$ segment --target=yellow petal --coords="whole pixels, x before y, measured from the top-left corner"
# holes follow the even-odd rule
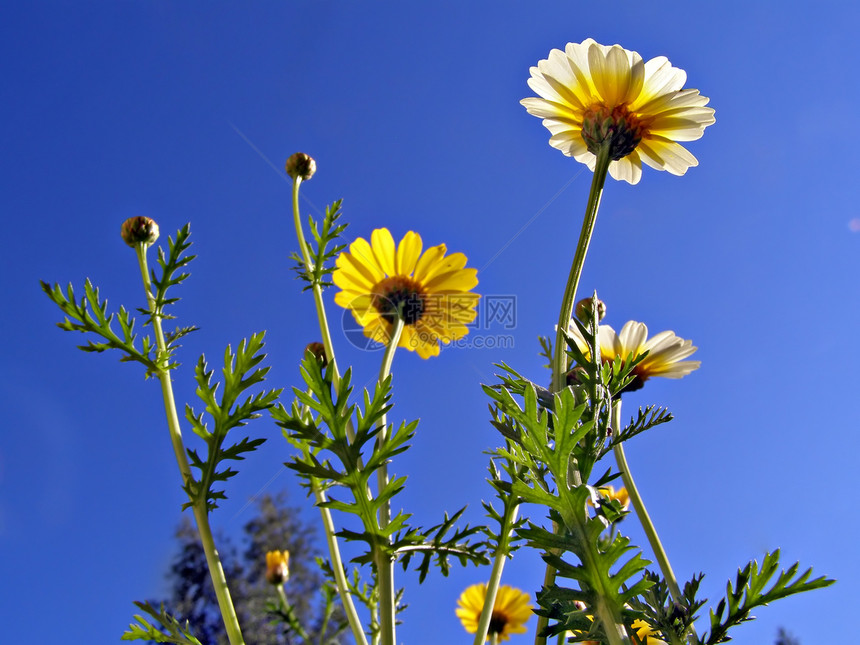
[[[422,250],[422,241],[420,236],[412,231],[408,231],[398,246],[396,261],[396,272],[400,275],[411,275],[414,270]]]
[[[373,285],[383,279],[385,275],[383,270],[376,260],[370,244],[363,238],[357,238],[350,246],[348,254],[343,254],[338,258],[338,262],[346,262],[356,271],[364,272]]]
[[[429,247],[419,259],[416,265],[414,275],[414,279],[420,283],[423,283],[429,270],[433,269],[436,264],[444,255],[446,251],[446,244],[442,244],[430,248]]]
[[[371,236],[371,244],[373,253],[377,263],[386,275],[391,276],[396,275],[395,260],[395,245],[391,232],[384,228],[374,230]]]

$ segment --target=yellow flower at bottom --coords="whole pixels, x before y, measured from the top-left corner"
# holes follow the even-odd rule
[[[633,622],[631,626],[636,632],[632,639],[633,643],[636,645],[666,645],[665,641],[650,636],[656,632],[644,621],[640,619],[638,619]]]
[[[697,350],[690,340],[681,339],[671,331],[664,331],[648,339],[648,327],[642,322],[629,321],[622,328],[620,333],[616,333],[613,328],[607,325],[600,325],[598,329],[598,340],[600,347],[601,361],[605,363],[614,361],[619,356],[623,362],[632,361],[647,352],[647,356],[633,368],[632,373],[635,378],[623,391],[628,392],[640,389],[650,377],[680,378],[692,372],[701,365],[700,361],[683,361]],[[587,344],[576,326],[572,322],[568,331],[582,352],[588,355]]]
[[[628,492],[625,487],[622,487],[616,491],[614,486],[608,485],[599,488],[598,490],[601,495],[601,497],[607,501],[615,500],[620,504],[623,510],[628,510],[630,501]],[[586,500],[589,505],[593,505],[590,497]]]
[[[442,244],[428,249],[422,253],[422,239],[417,233],[409,231],[396,247],[390,231],[383,228],[372,231],[370,243],[361,237],[351,244],[348,252],[341,253],[336,262],[337,268],[331,279],[342,290],[335,295],[336,304],[350,310],[367,337],[382,344],[389,343],[394,322],[398,316],[403,319],[404,327],[398,346],[418,353],[423,358],[438,355],[440,343],[447,344],[466,335],[469,331],[467,325],[475,319],[479,295],[470,292],[478,283],[475,269],[465,268],[467,257],[460,252],[446,256],[446,246]]]
[[[508,640],[511,634],[527,632],[525,625],[532,613],[532,607],[529,601],[529,596],[520,590],[507,585],[502,585],[498,590],[489,627],[489,634],[496,634],[499,640]],[[487,592],[487,583],[481,583],[470,586],[462,593],[457,602],[458,606],[456,613],[468,633],[476,633]]]
[[[289,571],[288,567],[289,559],[289,552],[285,550],[281,551],[267,551],[266,558],[266,580],[271,584],[276,586],[284,584],[289,579]]]

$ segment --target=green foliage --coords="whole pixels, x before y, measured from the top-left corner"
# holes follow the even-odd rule
[[[166,612],[163,603],[158,611],[149,603],[134,602],[136,606],[159,622],[163,626],[160,630],[150,623],[144,616],[138,615],[133,616],[137,622],[130,624],[129,630],[121,636],[121,640],[150,640],[159,643],[173,643],[179,645],[201,645],[200,641],[191,633],[187,622],[183,625],[176,619]]]
[[[186,267],[197,256],[184,254],[192,244],[188,240],[190,233],[190,224],[186,224],[183,228],[177,231],[175,242],[172,237],[168,237],[169,250],[166,255],[162,247],[158,247],[158,263],[162,270],[160,278],[153,269],[151,273],[152,284],[155,288],[153,293],[154,303],[154,312],[141,309],[141,313],[149,314],[151,323],[153,312],[163,319],[175,317],[164,313],[164,307],[177,303],[179,298],[167,298],[167,290],[171,287],[179,284],[189,277],[189,272],[181,273],[177,275],[177,271]]]
[[[768,590],[764,590],[779,568],[779,550],[765,554],[760,569],[755,559],[738,572],[733,586],[730,580],[727,584],[726,595],[710,613],[710,634],[699,639],[700,644],[711,645],[730,641],[728,634],[729,629],[746,621],[752,620],[751,611],[757,607],[766,605],[775,600],[799,593],[829,586],[836,581],[823,576],[809,581],[812,572],[811,568],[798,575],[799,563],[795,563],[785,571],[781,571]]]
[[[489,502],[481,502],[489,518],[498,525],[498,531],[484,526],[488,547],[495,558],[499,553],[509,557],[520,545],[516,538],[516,531],[524,527],[526,522],[525,518],[514,519],[516,509],[522,502],[521,498],[513,494],[511,482],[524,475],[523,468],[518,466],[512,461],[508,459],[491,459],[488,468],[490,476],[489,481],[496,491],[496,495],[502,505],[501,513]],[[502,464],[501,470],[498,465],[499,460]],[[502,475],[503,471],[506,477]]]
[[[267,603],[266,610],[273,618],[272,623],[282,623],[285,627],[285,631],[294,633],[305,642],[309,642],[309,636],[303,627],[294,610],[290,604],[285,604],[279,600],[278,602],[271,601]]]
[[[687,642],[687,634],[697,617],[697,613],[707,600],[697,600],[697,594],[703,575],[699,574],[686,583],[678,602],[672,599],[667,582],[654,572],[646,572],[646,577],[652,584],[641,596],[630,600],[630,608],[641,613],[644,620],[667,642]]]
[[[212,488],[215,483],[225,481],[238,472],[229,467],[222,467],[224,462],[243,460],[244,454],[254,450],[266,440],[261,438],[253,439],[246,437],[231,445],[225,445],[227,434],[233,428],[244,426],[248,421],[259,417],[261,411],[269,409],[276,401],[282,390],[263,391],[248,397],[239,404],[239,398],[246,390],[263,381],[270,368],[257,367],[266,355],[262,353],[264,333],[253,334],[248,340],[241,341],[234,355],[229,345],[225,351],[223,373],[224,386],[220,401],[215,396],[220,383],[212,383],[213,370],[209,370],[205,357],[201,356],[195,370],[195,379],[198,385],[196,394],[205,404],[205,411],[213,419],[212,431],[203,420],[203,413],[196,414],[190,405],[186,405],[186,416],[196,434],[205,441],[207,448],[206,459],[200,457],[196,450],[188,450],[191,466],[199,470],[199,476],[191,478],[185,488],[190,501],[183,507],[204,503],[209,511],[217,507],[217,500],[225,499],[224,491]]]
[[[473,527],[455,528],[456,523],[465,511],[464,506],[451,517],[445,512],[443,522],[425,530],[420,528],[398,533],[392,543],[395,554],[400,557],[403,568],[407,569],[412,558],[421,555],[420,561],[415,570],[419,572],[419,582],[423,582],[428,574],[431,563],[433,560],[443,576],[447,576],[450,570],[450,557],[456,557],[463,567],[472,562],[475,566],[489,564],[489,560],[486,555],[483,543],[471,544],[466,539],[476,534],[483,533],[485,528],[481,526]],[[446,537],[453,527],[454,533],[450,537]]]
[[[671,421],[674,417],[667,409],[649,405],[643,410],[640,406],[635,419],[631,417],[630,423],[612,436],[610,443],[602,449],[601,456],[605,455],[615,445],[621,443],[658,425]]]
[[[310,354],[302,362],[302,375],[308,387],[307,392],[294,388],[296,398],[289,412],[282,404],[272,409],[272,415],[289,440],[302,449],[287,465],[307,480],[321,480],[348,490],[350,498],[329,497],[323,506],[356,516],[361,521],[361,530],[341,529],[337,535],[348,540],[366,542],[368,550],[352,559],[354,563],[365,564],[373,562],[375,554],[381,551],[389,558],[400,558],[405,569],[416,558],[420,581],[424,580],[433,561],[446,576],[453,556],[462,563],[486,564],[487,560],[482,543],[470,544],[466,539],[483,531],[481,527],[454,528],[464,509],[449,517],[446,513],[442,522],[428,529],[410,527],[407,523],[410,515],[400,511],[384,526],[378,519],[382,507],[403,489],[406,477],[393,477],[376,493],[370,479],[394,457],[408,449],[418,421],[398,425],[386,424],[384,433],[381,421],[390,408],[391,377],[377,383],[372,394],[364,391],[362,407],[349,403],[351,392],[351,370],[347,370],[334,393],[330,374],[324,372],[322,364]]]
[[[155,341],[149,336],[142,337],[140,348],[136,344],[137,336],[134,332],[135,320],[122,305],[116,314],[107,312],[107,300],[101,300],[98,289],[87,279],[84,286],[84,296],[77,301],[72,284],[68,285],[64,294],[60,286],[41,282],[42,289],[60,308],[67,318],[57,326],[67,331],[75,331],[94,334],[103,340],[98,341],[88,340],[86,345],[79,346],[83,351],[102,352],[108,349],[117,349],[126,354],[119,360],[125,362],[136,361],[145,366],[147,378],[160,370],[170,370],[178,365],[171,360],[180,338],[196,330],[194,326],[178,328],[165,334],[165,353],[158,354]],[[168,255],[159,247],[159,264],[162,270],[160,278],[153,270],[151,278],[154,289],[154,311],[141,308],[137,310],[147,316],[146,324],[151,324],[155,314],[161,319],[174,317],[163,312],[165,307],[177,302],[179,298],[167,298],[167,289],[180,283],[188,277],[189,273],[175,274],[178,270],[188,265],[196,256],[183,256],[189,245],[190,225],[186,225],[176,233],[176,242],[168,238],[170,250]],[[119,335],[113,327],[114,320],[119,324]]]
[[[372,395],[364,391],[364,411],[349,403],[351,370],[347,370],[340,382],[338,390],[333,398],[331,380],[322,370],[320,362],[312,356],[306,356],[302,363],[302,374],[309,388],[307,393],[295,388],[296,401],[289,412],[281,405],[273,409],[272,414],[278,425],[290,431],[295,439],[310,447],[311,451],[296,456],[287,465],[304,477],[315,477],[346,488],[352,495],[352,501],[330,498],[324,503],[327,507],[356,515],[362,520],[364,532],[343,531],[343,538],[365,540],[371,548],[385,548],[390,552],[389,538],[396,532],[403,529],[408,516],[398,513],[384,529],[378,521],[377,514],[385,500],[389,500],[402,489],[405,478],[393,478],[374,497],[370,492],[370,479],[387,461],[407,448],[407,443],[413,436],[417,421],[396,428],[388,424],[385,442],[375,441],[382,428],[379,423],[390,407],[390,377],[376,386]],[[330,454],[340,463],[334,463],[330,460],[320,461],[316,455],[321,452]],[[351,442],[347,431],[355,415],[354,437]]]
[[[320,227],[311,215],[308,223],[314,242],[306,241],[306,249],[310,258],[311,268],[309,272],[302,254],[294,252],[290,258],[297,263],[292,269],[298,273],[298,277],[307,282],[304,290],[312,289],[316,284],[324,288],[333,284],[327,279],[334,270],[330,263],[347,245],[337,244],[337,240],[341,237],[348,225],[340,222],[342,200],[337,200],[331,205],[326,207],[326,212]]]
[[[499,449],[498,454],[519,466],[511,484],[511,492],[526,502],[548,507],[552,531],[531,522],[517,533],[532,547],[542,551],[544,560],[562,577],[577,581],[577,588],[569,588],[554,584],[538,593],[539,613],[555,620],[547,632],[554,635],[572,629],[583,629],[582,612],[575,602],[584,602],[603,618],[620,624],[627,612],[626,603],[649,586],[642,573],[647,563],[638,553],[622,560],[633,548],[626,537],[617,535],[610,539],[601,538],[607,526],[603,516],[590,517],[586,510],[586,501],[592,494],[586,482],[606,434],[595,432],[596,419],[586,419],[587,404],[578,402],[572,387],[553,395],[551,407],[542,406],[536,386],[508,370],[501,386],[483,388],[494,404],[491,421],[508,440],[506,449]],[[565,558],[565,553],[574,554],[575,562]]]
[[[107,300],[100,300],[99,290],[87,279],[84,286],[84,296],[77,302],[72,285],[68,285],[65,294],[58,284],[52,286],[42,281],[41,285],[43,290],[60,308],[66,316],[65,320],[56,325],[64,330],[95,334],[105,340],[98,342],[88,339],[87,345],[78,345],[79,349],[88,352],[102,352],[108,349],[118,349],[127,354],[119,360],[123,362],[136,361],[146,366],[148,376],[156,370],[155,347],[149,336],[144,336],[140,350],[136,345],[137,336],[134,332],[135,321],[124,307],[120,307],[118,314],[107,314]],[[117,335],[113,327],[115,317],[119,324],[122,336]]]

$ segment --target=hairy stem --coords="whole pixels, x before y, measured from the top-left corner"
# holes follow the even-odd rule
[[[352,597],[349,591],[341,555],[339,549],[339,544],[335,536],[336,531],[330,510],[322,505],[327,501],[325,493],[316,479],[312,477],[311,484],[317,505],[320,511],[329,552],[331,564],[337,588],[356,644],[361,645],[367,645],[367,640]]]
[[[648,513],[631,473],[622,444],[620,441],[613,446],[613,450],[616,461],[631,502],[646,535],[670,592],[674,601],[680,603],[682,599],[682,594],[664,548],[660,540],[655,527]],[[613,402],[611,411],[612,425],[616,432],[621,432],[621,399]],[[691,624],[690,628],[692,636],[696,636],[695,628]]]
[[[380,617],[380,629],[382,645],[396,645],[395,634],[395,616],[394,561],[392,557],[378,546],[375,551],[379,597]],[[404,325],[403,319],[399,314],[395,319],[388,344],[386,348],[379,374],[379,384],[389,377],[395,351],[401,337]],[[379,519],[379,526],[383,529],[389,525],[391,516],[390,500],[386,500],[380,510]],[[378,471],[378,495],[388,486],[388,473],[387,464],[382,464]],[[384,444],[387,438],[387,415],[383,415],[379,422],[381,427],[378,437],[379,446]]]
[[[320,506],[323,524],[338,592],[345,610],[356,644],[367,645],[367,640],[344,575],[341,555],[332,517],[329,510]],[[333,387],[337,392],[341,381],[322,295],[322,288],[317,282],[311,286],[327,363],[331,364]],[[303,231],[299,207],[299,190],[302,180],[299,175],[293,179],[292,202],[294,225],[306,271],[311,274],[314,268]],[[325,492],[318,486],[313,490],[318,503],[325,500]],[[346,428],[347,436],[350,442],[354,440],[354,430],[350,419]]]
[[[508,556],[511,533],[516,520],[519,509],[519,504],[512,494],[505,502],[504,514],[499,536],[499,542],[485,596],[484,603],[474,641],[474,645],[481,645],[485,642],[492,616],[495,603],[504,567]]]
[[[552,392],[560,391],[566,385],[567,358],[565,334],[574,308],[576,293],[593,232],[610,161],[609,152],[609,141],[601,147],[598,153],[592,182],[580,235],[565,290],[559,315],[552,367]]]
[[[332,367],[332,379],[335,390],[339,387],[340,375],[336,360],[321,287],[318,283],[314,282],[312,286],[312,291],[324,347],[326,359]],[[299,207],[299,190],[302,179],[298,175],[293,181],[292,198],[294,225],[306,271],[309,275],[313,273],[314,267],[308,249],[302,225]],[[347,428],[348,436],[351,442],[354,437],[354,430],[350,423]]]
[[[156,374],[161,384],[169,432],[184,486],[188,489],[192,476],[182,439],[179,418],[177,413],[168,363],[169,357],[161,322],[161,314],[153,295],[146,254],[149,245],[139,242],[136,247],[137,255],[157,344]],[[217,551],[209,522],[208,511],[205,498],[191,505],[194,515],[219,607],[231,645],[245,645],[222,565]]]
[[[566,377],[568,366],[567,343],[565,337],[575,303],[575,298],[588,249],[593,232],[610,161],[609,152],[609,141],[601,147],[598,153],[585,213],[581,230],[565,289],[558,319],[552,364],[552,379],[551,392],[561,391],[566,385]],[[538,616],[535,645],[546,645],[546,637],[539,634],[548,626],[548,617]],[[547,564],[544,580],[545,587],[554,584],[556,573],[553,567]],[[581,478],[576,464],[571,464],[571,480],[577,485],[581,484]]]

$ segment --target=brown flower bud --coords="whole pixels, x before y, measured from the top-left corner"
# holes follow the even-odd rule
[[[157,224],[153,219],[143,216],[136,216],[126,220],[122,225],[121,230],[122,239],[131,247],[136,247],[138,243],[143,243],[148,246],[154,243],[159,238],[159,228]]]
[[[586,325],[590,322],[592,314],[592,306],[593,298],[589,296],[588,298],[584,298],[577,302],[574,308],[574,314],[579,321]],[[606,306],[604,302],[598,299],[597,304],[598,322],[604,318],[606,314]]]
[[[306,355],[309,352],[315,356],[318,361],[322,363],[323,366],[326,366],[328,362],[326,355],[325,348],[323,343],[317,342],[311,342],[306,346],[305,351]]]
[[[286,173],[295,180],[298,177],[305,181],[310,179],[316,171],[316,163],[314,159],[305,153],[297,152],[290,156],[286,162]]]

